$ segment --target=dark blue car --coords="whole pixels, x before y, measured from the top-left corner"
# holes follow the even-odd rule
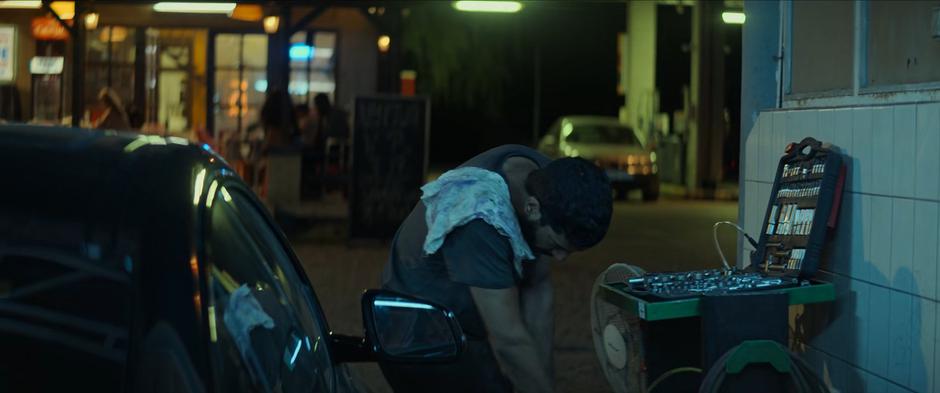
[[[332,335],[311,285],[287,241],[258,200],[223,161],[208,149],[178,138],[4,124],[0,128],[0,336],[0,392],[86,391],[185,392],[337,392],[360,391],[343,364],[355,361],[406,362],[444,362],[458,357],[464,338],[451,312],[434,304],[388,292],[370,291],[363,296],[364,338]],[[430,333],[414,338],[389,327],[419,323]]]

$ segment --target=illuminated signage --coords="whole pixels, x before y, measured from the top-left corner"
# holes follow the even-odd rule
[[[61,74],[64,68],[64,57],[58,56],[36,56],[31,59],[29,68],[31,74]]]
[[[69,38],[69,34],[65,27],[60,24],[54,17],[37,17],[32,20],[31,25],[31,32],[34,38],[38,40],[66,40]]]

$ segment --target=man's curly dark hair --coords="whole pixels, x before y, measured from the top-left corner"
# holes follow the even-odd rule
[[[563,158],[552,161],[544,167],[531,172],[525,180],[525,190],[539,201],[544,222],[551,226],[554,230],[564,234],[572,245],[579,250],[591,247],[600,242],[606,234],[610,223],[612,212],[612,194],[609,179],[604,171],[592,163],[582,158]]]

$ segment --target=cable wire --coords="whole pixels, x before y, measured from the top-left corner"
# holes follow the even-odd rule
[[[721,249],[718,239],[717,230],[720,225],[724,224],[729,225],[733,227],[745,237],[755,250],[758,248],[757,242],[750,236],[739,226],[735,223],[728,221],[718,221],[713,226],[713,238],[715,247],[721,259],[724,266],[727,270],[732,270],[727,261]]]
[[[655,388],[659,384],[669,377],[676,374],[684,372],[691,372],[702,373],[703,371],[702,369],[694,367],[679,367],[668,371],[664,373],[651,383],[649,387],[646,391],[648,393],[652,392]]]

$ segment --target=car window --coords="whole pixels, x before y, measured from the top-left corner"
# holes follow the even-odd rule
[[[307,392],[330,391],[333,384],[332,364],[324,341],[326,337],[302,289],[291,269],[284,267],[283,255],[276,255],[277,244],[266,244],[258,224],[260,215],[250,202],[237,191],[218,186],[216,193],[207,199],[208,223],[206,242],[208,265],[210,337],[217,390],[227,392],[252,391]]]
[[[580,143],[607,144],[634,145],[639,144],[632,129],[628,127],[614,125],[592,124],[583,124],[575,126],[573,130],[565,139],[567,142]]]
[[[328,337],[329,329],[323,317],[322,309],[308,282],[300,277],[303,272],[296,269],[289,251],[284,248],[288,245],[283,244],[279,236],[272,230],[271,221],[261,214],[259,205],[254,203],[239,190],[228,191],[244,223],[261,246],[274,273],[292,303],[296,305],[300,321],[308,331],[314,333],[311,337],[312,344],[316,349],[316,358],[319,362],[318,367],[326,371],[324,375],[332,375],[332,360],[329,355],[328,348],[324,342]]]

